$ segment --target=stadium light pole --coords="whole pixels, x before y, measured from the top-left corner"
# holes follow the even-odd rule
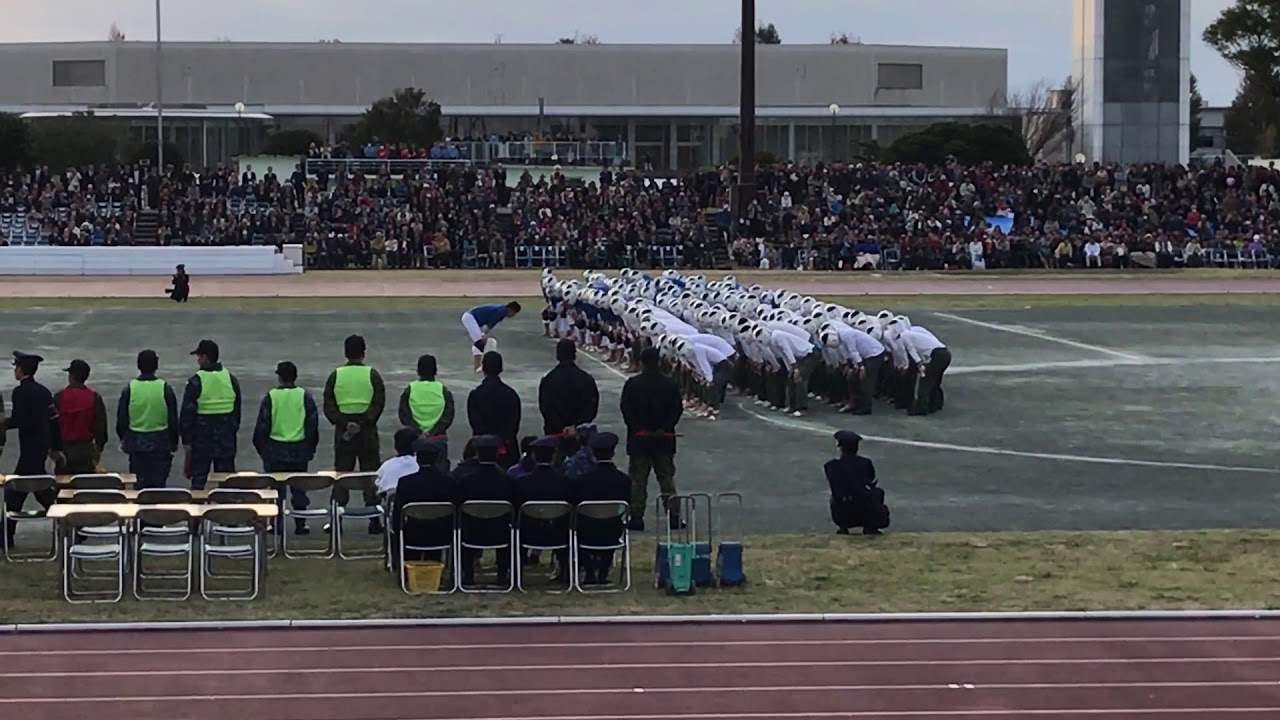
[[[737,200],[737,215],[739,223],[747,217],[747,210],[755,190],[755,137],[756,73],[755,0],[742,0],[740,24],[740,99],[739,122],[739,168]]]
[[[156,96],[155,100],[156,110],[157,150],[157,171],[163,174],[164,166],[164,138],[162,79],[162,37],[161,0],[155,0],[156,41],[155,54]]]

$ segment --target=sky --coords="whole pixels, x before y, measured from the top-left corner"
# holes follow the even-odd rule
[[[469,42],[544,43],[577,33],[598,36],[603,43],[729,43],[738,24],[739,0],[465,0],[216,0],[162,0],[164,37],[168,40],[299,41],[338,39],[347,42]],[[1024,89],[1042,80],[1061,82],[1071,71],[1072,0],[757,0],[757,18],[776,25],[784,43],[826,43],[832,33],[844,33],[870,44],[947,45],[1008,48],[1010,90]],[[104,40],[113,22],[132,40],[155,38],[154,0],[0,0],[0,42],[34,42]],[[1204,29],[1231,0],[1192,0],[1192,71],[1209,106],[1230,104],[1240,75],[1199,40]]]

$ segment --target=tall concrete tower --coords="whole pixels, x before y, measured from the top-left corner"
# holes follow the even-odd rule
[[[1074,0],[1073,37],[1074,54],[1073,79],[1077,86],[1075,101],[1075,152],[1086,156],[1088,161],[1132,163],[1152,162],[1183,163],[1188,161],[1190,126],[1190,0]]]

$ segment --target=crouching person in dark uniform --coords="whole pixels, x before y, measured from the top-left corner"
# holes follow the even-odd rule
[[[515,483],[498,464],[498,455],[503,446],[503,440],[494,435],[485,435],[474,439],[471,444],[476,454],[474,465],[463,461],[455,470],[455,477],[458,481],[458,503],[474,500],[503,501],[517,505],[519,501]],[[473,519],[462,516],[460,523],[462,533],[467,540],[475,544],[500,544],[509,541],[509,528],[506,519],[493,520]],[[474,584],[474,567],[482,552],[475,550],[463,550],[460,570],[462,582],[469,585]],[[510,547],[496,551],[499,583],[504,585],[509,581]]]
[[[317,449],[319,438],[319,411],[310,393],[296,385],[298,372],[294,363],[286,361],[278,364],[275,371],[280,385],[268,391],[259,408],[253,436],[253,444],[263,462],[263,469],[266,473],[289,472],[306,473]],[[288,487],[293,510],[306,510],[309,506],[309,499],[305,491]],[[310,533],[304,518],[295,518],[294,534],[303,535]],[[283,527],[277,523],[277,532],[283,532]]]
[[[567,477],[552,465],[562,438],[556,436],[546,436],[533,442],[531,446],[536,466],[516,482],[521,502],[573,502],[571,485]],[[550,521],[525,519],[521,526],[521,542],[533,545],[549,546],[568,543],[569,520],[567,516],[558,520]],[[568,583],[568,550],[556,551],[558,566],[557,582]],[[531,565],[539,564],[540,551],[530,551],[527,557],[522,549],[521,562]]]
[[[48,471],[48,462],[51,458],[56,466],[65,463],[56,409],[51,392],[35,380],[34,376],[43,357],[14,351],[14,375],[19,384],[12,392],[11,413],[6,421],[5,430],[18,430],[19,454],[14,475],[45,475]],[[14,491],[6,487],[3,492],[7,511],[15,513],[22,511],[28,493]],[[36,493],[37,501],[47,510],[57,499],[57,488]],[[9,545],[13,546],[17,521],[7,519],[5,530]]]
[[[835,437],[841,456],[826,463],[824,469],[831,493],[830,505],[832,521],[837,525],[839,534],[848,534],[850,528],[861,527],[864,535],[881,535],[881,530],[889,526],[889,511],[884,501],[884,492],[878,487],[874,465],[871,460],[858,454],[861,436],[851,431],[837,431]]]
[[[129,457],[129,471],[135,475],[137,489],[162,488],[166,486],[171,471],[173,455],[179,444],[179,418],[176,394],[168,383],[155,377],[158,370],[158,356],[153,350],[142,350],[137,357],[138,378],[130,381],[121,394],[117,408],[116,433],[121,443],[122,450]]]
[[[619,470],[614,461],[616,449],[620,441],[617,435],[609,432],[603,432],[592,437],[588,444],[596,460],[595,466],[575,481],[573,493],[577,502],[602,501],[629,503],[631,494],[631,481],[629,475]],[[577,521],[577,535],[579,544],[601,546],[616,544],[620,541],[623,531],[622,518],[611,520],[601,520],[580,516]],[[586,585],[608,584],[615,550],[589,551],[583,550],[579,556]]]
[[[403,519],[404,506],[413,503],[455,503],[458,498],[458,485],[451,476],[440,469],[439,462],[446,446],[441,440],[419,437],[414,441],[414,449],[419,467],[418,471],[401,477],[396,485],[389,522],[394,540],[391,544],[394,566],[398,571],[402,560],[444,562],[442,551],[407,551],[405,559],[399,557],[399,533],[404,533],[403,537],[405,546],[441,546],[450,544],[454,522],[450,519],[433,520]]]
[[[191,354],[196,357],[199,369],[189,380],[185,388],[180,417],[183,441],[188,448],[192,490],[204,490],[212,467],[213,472],[230,473],[236,470],[237,435],[241,424],[242,396],[238,380],[219,363],[220,350],[217,344],[210,340],[202,340]]]

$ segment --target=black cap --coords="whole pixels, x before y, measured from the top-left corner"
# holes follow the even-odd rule
[[[220,353],[217,343],[211,340],[205,339],[199,341],[196,347],[190,354],[195,356],[202,355],[212,358],[218,357]]]
[[[621,439],[615,434],[607,431],[592,436],[588,442],[588,447],[593,450],[612,450],[616,448]]]
[[[442,441],[434,438],[420,437],[412,445],[413,451],[420,457],[435,457],[445,450],[446,444]]]
[[[74,359],[64,371],[74,376],[82,381],[87,379],[90,374],[90,367],[88,363],[81,359]]]
[[[13,355],[14,359],[13,364],[16,366],[35,366],[44,361],[43,357],[35,354],[31,354],[18,351],[13,351]]]
[[[838,445],[842,447],[855,446],[859,444],[863,438],[856,432],[848,430],[840,430],[835,433],[834,437]]]
[[[494,435],[483,435],[472,439],[473,447],[478,450],[484,449],[493,450],[501,448],[502,442],[498,436]]]
[[[296,365],[290,361],[282,361],[276,366],[275,373],[282,381],[291,382],[297,381],[298,371]]]
[[[534,441],[531,445],[532,448],[537,449],[553,449],[558,447],[561,439],[557,436],[544,436]]]

